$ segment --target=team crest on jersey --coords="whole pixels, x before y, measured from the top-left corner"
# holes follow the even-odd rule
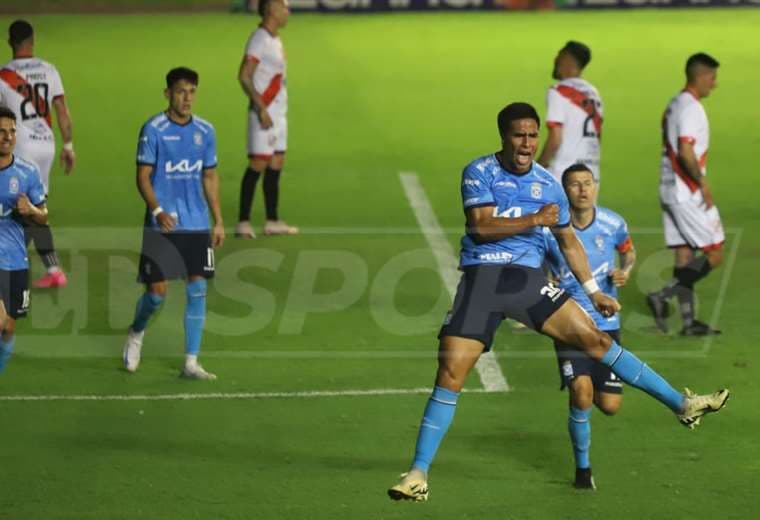
[[[198,146],[202,146],[203,142],[203,140],[202,136],[200,132],[195,132],[193,136],[194,143]]]
[[[604,237],[600,235],[597,235],[594,240],[597,247],[600,251],[604,250],[604,246],[605,240],[604,242]]]
[[[542,196],[542,187],[540,183],[536,182],[535,182],[531,184],[531,197],[535,199],[540,199]]]
[[[12,194],[18,194],[19,190],[19,183],[18,178],[12,176],[9,182],[9,193]]]

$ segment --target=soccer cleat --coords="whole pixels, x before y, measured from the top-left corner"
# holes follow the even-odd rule
[[[685,398],[684,403],[684,411],[678,415],[678,419],[682,424],[692,430],[701,423],[701,417],[709,413],[717,412],[724,407],[730,396],[729,390],[723,389],[711,394],[703,395],[698,395],[685,388],[684,391]]]
[[[281,220],[267,220],[265,224],[264,230],[264,234],[269,236],[274,235],[295,235],[299,233],[299,228],[289,225],[285,222]]]
[[[144,331],[138,332],[134,332],[130,327],[123,349],[123,359],[124,367],[128,372],[133,373],[138,369],[141,357],[141,349],[144,335]]]
[[[201,380],[205,380],[212,381],[217,379],[217,376],[215,374],[208,372],[199,364],[189,366],[185,365],[180,373],[180,377],[188,379]]]
[[[394,500],[409,500],[417,502],[426,501],[428,497],[429,490],[427,482],[427,477],[425,473],[419,469],[413,468],[407,473],[402,474],[398,483],[392,487],[387,492],[389,497]]]
[[[721,330],[711,328],[710,326],[702,322],[697,320],[693,320],[692,324],[688,326],[684,326],[679,335],[686,336],[699,336],[718,335],[722,333]]]
[[[255,233],[249,221],[241,221],[236,225],[235,232],[235,237],[243,239],[252,239],[256,238]]]
[[[40,289],[65,287],[67,284],[67,278],[63,271],[60,270],[55,272],[47,274],[37,280],[33,283],[33,287]]]
[[[596,490],[596,487],[590,466],[589,468],[576,468],[574,487],[577,489],[581,489]]]
[[[652,313],[657,327],[663,332],[667,333],[668,331],[667,321],[666,321],[670,314],[670,310],[667,299],[663,298],[659,293],[649,293],[646,298],[647,305]]]

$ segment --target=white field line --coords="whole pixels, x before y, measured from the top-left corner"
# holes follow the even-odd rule
[[[717,323],[719,318],[728,285],[738,254],[739,245],[742,238],[743,228],[736,229],[731,249],[722,279],[715,305],[709,324],[711,327],[717,327]],[[710,351],[715,336],[706,336],[703,352],[706,354]]]
[[[274,392],[200,393],[150,394],[93,395],[88,394],[80,395],[66,395],[62,394],[42,395],[6,395],[0,396],[0,401],[181,401],[204,400],[252,400],[336,397],[387,396],[428,394],[432,391],[428,388],[394,389],[385,389],[318,391]],[[470,393],[488,393],[487,389],[464,389],[463,392]]]
[[[434,211],[416,174],[412,172],[400,172],[399,176],[407,198],[414,213],[418,223],[432,251],[438,266],[438,271],[453,301],[460,275],[457,268],[457,257],[442,228],[439,223]],[[482,355],[475,366],[486,392],[504,392],[509,391],[509,385],[495,357],[491,351]]]

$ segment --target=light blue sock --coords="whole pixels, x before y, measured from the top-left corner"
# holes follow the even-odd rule
[[[186,285],[186,304],[184,317],[185,339],[185,354],[198,355],[200,348],[202,335],[205,322],[206,312],[206,301],[207,283],[205,279],[201,279],[190,282]]]
[[[3,340],[0,337],[0,373],[2,373],[6,365],[12,354],[15,342],[15,334],[8,340]]]
[[[568,422],[568,429],[571,439],[577,468],[590,468],[590,462],[589,455],[591,440],[591,425],[590,420],[592,407],[582,410],[574,407],[570,407]]]
[[[454,415],[459,394],[441,387],[435,386],[424,412],[417,439],[415,457],[412,466],[417,468],[427,473],[438,448],[450,425]]]
[[[600,361],[605,365],[611,368],[613,372],[628,384],[644,391],[671,409],[675,413],[683,412],[684,395],[677,391],[663,378],[645,364],[632,353],[613,341],[612,346]]]
[[[148,292],[145,292],[140,298],[137,303],[134,320],[130,328],[135,332],[142,332],[147,326],[148,320],[159,308],[163,301],[163,297],[159,295]]]

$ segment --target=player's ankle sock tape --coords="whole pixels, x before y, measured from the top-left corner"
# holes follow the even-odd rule
[[[205,279],[189,282],[186,286],[186,303],[184,319],[185,339],[185,353],[195,355],[199,354],[206,313],[206,301],[207,283]]]
[[[438,448],[450,425],[454,416],[459,393],[440,387],[436,385],[425,409],[418,435],[414,460],[412,466],[427,473],[434,458]]]
[[[261,173],[247,167],[241,182],[241,188],[239,206],[239,221],[249,221],[256,185],[261,174]]]
[[[267,220],[278,220],[279,181],[280,182],[281,171],[267,168],[263,181],[263,190],[264,194]]]
[[[568,421],[568,429],[573,447],[574,454],[577,468],[590,468],[590,463],[589,455],[591,439],[591,425],[590,420],[592,407],[582,410],[574,407],[570,407]]]
[[[7,340],[0,340],[0,372],[2,372],[11,356],[14,347],[15,341],[15,335]]]
[[[602,357],[601,362],[608,367],[626,383],[647,393],[677,413],[682,413],[684,396],[677,391],[663,378],[634,355],[613,341],[612,345],[606,354]]]
[[[133,332],[140,332],[146,329],[150,317],[153,315],[163,302],[163,297],[159,295],[147,292],[142,295],[142,296],[137,303],[134,321],[131,326]]]

